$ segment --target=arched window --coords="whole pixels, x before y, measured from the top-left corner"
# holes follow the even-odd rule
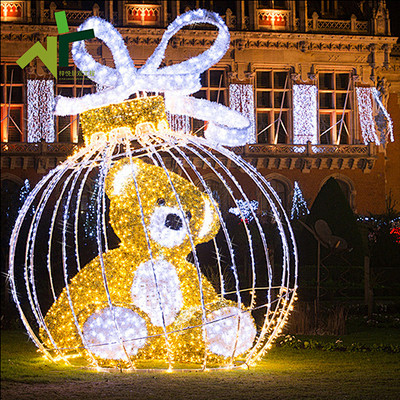
[[[281,175],[275,174],[266,177],[272,188],[276,193],[280,199],[283,207],[287,212],[289,210],[290,202],[290,198],[292,187],[291,182],[285,177]],[[260,205],[258,210],[262,213],[270,209],[264,196],[262,196],[259,202]]]
[[[320,187],[322,187],[329,178],[332,177],[334,178],[340,187],[344,195],[353,211],[357,211],[355,209],[355,199],[356,193],[354,185],[350,178],[344,175],[340,174],[335,174],[325,178],[321,183]]]
[[[214,179],[210,178],[208,178],[207,180],[206,178],[206,183],[210,190],[212,194],[213,198],[218,204],[221,211],[228,211],[228,209],[231,205],[232,201],[231,202],[229,194],[223,183]]]
[[[269,181],[269,182],[279,197],[285,210],[287,210],[288,200],[288,189],[285,183],[277,179],[273,179]]]
[[[350,205],[351,195],[351,189],[349,184],[343,180],[336,178],[335,178],[341,189],[346,198],[349,202]]]

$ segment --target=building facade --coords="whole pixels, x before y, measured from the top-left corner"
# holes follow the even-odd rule
[[[54,13],[65,9],[70,32],[91,15],[99,16],[113,23],[121,34],[137,67],[142,66],[155,49],[169,23],[187,10],[201,8],[214,10],[222,16],[230,30],[231,38],[230,48],[218,64],[202,74],[202,89],[193,96],[222,103],[246,113],[254,124],[254,136],[250,143],[234,150],[258,169],[271,183],[289,212],[296,180],[310,206],[321,187],[331,177],[336,178],[354,211],[360,214],[384,212],[387,195],[400,202],[400,46],[391,34],[390,17],[385,1],[290,0],[230,1],[109,1],[100,2],[80,1],[1,1],[1,156],[2,183],[20,186],[28,178],[32,186],[48,171],[62,161],[82,143],[79,116],[56,117],[51,114],[51,99],[58,94],[75,97],[101,90],[75,67],[71,55],[69,67],[59,68],[56,80],[37,57],[23,70],[15,63],[36,41],[46,46],[46,37],[58,35]],[[212,27],[204,26],[180,30],[170,41],[163,65],[178,63],[208,49],[217,35]],[[112,54],[104,43],[96,39],[86,43],[90,53],[103,64],[113,66]],[[203,121],[171,116],[171,125],[200,134],[204,127]]]

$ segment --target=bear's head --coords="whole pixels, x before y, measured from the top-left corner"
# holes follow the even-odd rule
[[[121,246],[128,251],[147,250],[148,243],[153,253],[161,250],[165,256],[168,252],[185,257],[192,249],[192,244],[196,245],[208,241],[216,235],[220,227],[218,215],[216,211],[217,204],[212,202],[207,194],[203,193],[193,184],[180,176],[161,167],[146,163],[138,159],[123,158],[113,164],[107,176],[105,185],[106,193],[110,200],[110,223],[121,242]]]

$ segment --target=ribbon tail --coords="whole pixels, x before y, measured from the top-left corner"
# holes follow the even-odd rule
[[[165,92],[165,105],[167,110],[173,114],[184,115],[209,122],[205,131],[205,138],[216,143],[232,147],[244,145],[250,141],[252,129],[250,121],[240,113],[221,104],[216,103],[203,99],[199,99],[187,96],[177,96],[173,93]]]

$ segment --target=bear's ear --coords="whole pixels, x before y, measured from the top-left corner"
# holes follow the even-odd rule
[[[139,167],[136,162],[131,162],[127,159],[123,159],[118,161],[112,166],[107,178],[106,183],[106,193],[109,197],[122,195],[125,188],[127,184],[132,183],[133,185],[133,175],[137,176],[139,169]]]

